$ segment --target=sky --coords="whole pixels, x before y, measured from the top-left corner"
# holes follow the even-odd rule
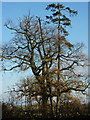
[[[12,38],[11,32],[7,29],[4,26],[4,25],[7,21],[7,20],[11,19],[14,23],[16,23],[18,18],[21,17],[21,19],[24,15],[28,14],[30,8],[30,11],[31,15],[43,17],[41,18],[45,19],[45,17],[48,13],[49,12],[45,10],[46,5],[48,5],[48,3],[46,2],[31,2],[27,3],[26,1],[26,3],[20,2],[22,3],[18,2],[14,2],[16,3],[12,2],[13,3],[8,2],[9,3],[2,3],[2,30],[3,28],[2,35],[2,39],[3,43],[7,42],[8,41]],[[69,3],[65,3],[63,4],[71,7],[71,8],[76,10],[78,11],[78,15],[74,17],[71,18],[72,22],[72,27],[73,28],[69,29],[70,33],[69,40],[75,42],[85,42],[85,45],[87,45],[88,33],[88,3],[86,2],[87,3],[79,2],[80,3],[76,2],[75,3],[67,2]]]
[[[38,1],[39,2],[63,2],[61,1],[66,2],[89,2],[89,0],[0,0],[3,2],[24,2],[22,1],[27,2],[33,2],[31,1],[36,2]]]
[[[51,13],[47,11],[45,10],[46,6],[50,3],[46,2],[3,2],[2,5],[2,44],[8,43],[12,38],[14,36],[11,33],[11,31],[7,29],[4,25],[7,21],[9,19],[10,19],[16,24],[17,24],[17,20],[20,16],[21,18],[25,15],[29,15],[28,14],[30,8],[30,11],[31,15],[38,16],[39,16],[44,19],[45,19],[45,16],[49,13],[49,14]],[[73,43],[79,42],[83,42],[85,45],[85,50],[87,53],[88,49],[88,2],[64,2],[63,4],[72,8],[73,9],[78,11],[78,15],[74,17],[71,17],[72,23],[72,28],[68,28],[70,35],[68,38],[69,41]],[[17,73],[13,72],[7,72],[3,73],[2,84],[2,92],[5,92],[8,88],[9,85],[10,87],[14,84],[22,77],[22,78],[30,74],[30,73],[29,69],[28,72]]]

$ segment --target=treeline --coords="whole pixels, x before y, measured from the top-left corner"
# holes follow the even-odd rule
[[[13,120],[11,119],[15,120],[19,119],[24,120],[32,120],[43,119],[42,114],[41,110],[42,110],[40,106],[37,104],[35,104],[31,106],[30,105],[24,106],[13,106],[10,104],[6,103],[2,103],[2,120],[6,119]],[[85,104],[79,103],[78,105],[78,101],[76,101],[72,103],[71,103],[67,101],[67,102],[62,105],[61,104],[60,111],[60,118],[57,118],[56,115],[55,110],[54,113],[53,117],[50,110],[50,106],[48,104],[47,111],[47,115],[44,119],[47,119],[45,120],[49,119],[51,120],[52,118],[52,120],[56,119],[56,120],[61,118],[62,119],[74,119],[72,118],[76,119],[80,119],[81,118],[82,120],[85,119],[85,120],[89,118],[90,116],[89,110],[90,108],[90,103]]]
[[[51,103],[49,97],[47,101],[46,112],[46,116],[43,117],[43,109],[44,109],[42,105],[42,97],[38,95],[39,96],[35,96],[35,93],[32,92],[39,92],[39,90],[37,88],[39,87],[37,83],[36,85],[35,82],[34,76],[31,80],[29,76],[28,78],[22,80],[15,85],[13,89],[9,89],[7,93],[8,97],[7,98],[7,102],[3,101],[2,106],[2,113],[3,119],[13,119],[18,120],[16,119],[26,120],[24,119],[28,120],[47,119],[53,120],[54,119],[69,119],[67,118],[74,119],[72,118],[78,119],[82,118],[83,119],[90,116],[89,115],[90,103],[84,104],[86,103],[80,99],[82,99],[79,93],[74,93],[74,95],[73,96],[73,92],[69,92],[65,94],[65,93],[61,95],[59,105],[59,116],[57,116],[57,110],[56,112],[57,106],[57,102],[55,97],[52,97],[52,105]],[[75,95],[77,96],[79,97],[75,97]],[[35,88],[36,86],[36,90]]]

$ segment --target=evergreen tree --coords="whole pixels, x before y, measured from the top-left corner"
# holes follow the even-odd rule
[[[52,13],[52,15],[48,16],[46,16],[47,20],[47,23],[51,23],[48,21],[50,21],[55,24],[57,24],[58,34],[58,72],[57,70],[58,81],[57,81],[58,83],[57,83],[59,87],[60,82],[59,82],[60,80],[60,73],[61,75],[60,70],[60,65],[61,67],[60,63],[61,65],[60,61],[61,49],[62,49],[61,44],[64,42],[67,47],[68,45],[69,50],[70,48],[70,51],[73,46],[71,43],[66,40],[66,36],[70,35],[69,34],[65,27],[68,26],[72,25],[71,24],[71,20],[63,13],[68,12],[70,15],[71,16],[77,15],[77,11],[73,10],[72,10],[68,7],[66,7],[62,4],[58,3],[56,4],[52,3],[54,4],[49,4],[46,8],[46,10],[49,10],[50,9]],[[57,109],[61,108],[59,106],[59,101],[60,97],[59,99],[60,94],[59,89],[61,88],[58,88],[57,91],[58,92],[57,95],[57,103],[56,110],[57,116],[59,112],[59,116],[60,114],[60,110]]]

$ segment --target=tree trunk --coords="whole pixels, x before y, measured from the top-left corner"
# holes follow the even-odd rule
[[[47,96],[45,87],[44,86],[42,97],[42,117],[45,118],[47,117]]]
[[[60,105],[59,101],[60,97],[59,98],[60,92],[59,88],[60,90],[59,86],[60,88],[60,5],[59,7],[59,18],[58,31],[58,69],[57,74],[58,78],[57,87],[58,85],[57,92],[57,99],[56,112],[56,116],[59,117],[60,115],[60,111],[59,108],[60,110]]]
[[[51,112],[52,118],[54,116],[53,111],[53,107],[52,96],[50,96],[50,100],[51,108]]]

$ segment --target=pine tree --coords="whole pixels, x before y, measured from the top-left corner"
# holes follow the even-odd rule
[[[60,87],[59,89],[60,81],[59,83],[60,79],[60,60],[61,48],[62,50],[61,45],[61,43],[64,42],[67,47],[68,45],[69,50],[70,48],[70,51],[73,46],[71,43],[66,40],[66,36],[70,35],[69,34],[65,27],[68,26],[72,25],[71,24],[71,20],[65,15],[64,14],[63,12],[65,11],[69,13],[71,17],[72,16],[77,15],[77,11],[73,10],[72,10],[68,7],[66,7],[63,5],[59,3],[56,4],[52,3],[54,4],[49,4],[46,8],[46,10],[49,10],[50,9],[52,13],[52,15],[48,16],[46,16],[47,20],[47,21],[45,22],[50,23],[49,21],[50,21],[55,24],[57,24],[58,34],[58,67],[57,76],[58,82],[57,80],[58,84],[57,82],[58,86],[57,93],[57,99],[56,112],[57,116],[60,115],[60,111],[59,107],[60,109],[59,102],[60,97],[59,99],[60,93],[59,91]]]

